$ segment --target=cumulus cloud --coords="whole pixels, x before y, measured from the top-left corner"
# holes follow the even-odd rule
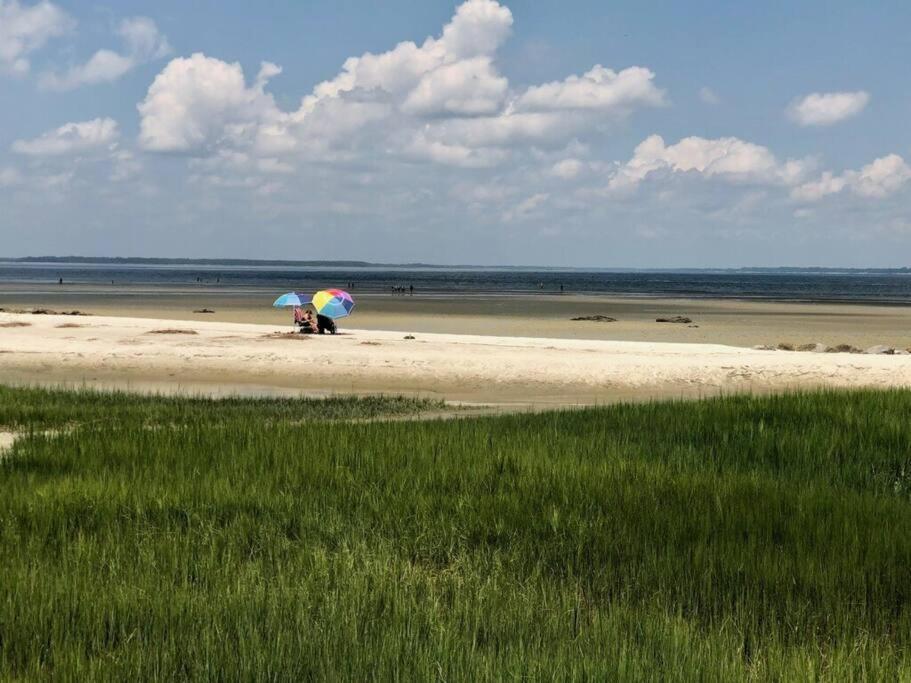
[[[346,160],[391,157],[463,167],[487,167],[508,160],[512,148],[522,145],[561,145],[581,130],[597,128],[640,107],[662,105],[664,95],[654,84],[654,74],[644,67],[630,67],[617,72],[598,65],[585,74],[515,92],[495,65],[495,53],[510,34],[513,18],[509,9],[494,0],[468,0],[460,5],[439,35],[417,43],[407,40],[380,54],[368,53],[347,59],[337,75],[316,85],[294,111],[281,110],[264,87],[279,68],[271,64],[249,85],[240,67],[202,54],[172,60],[156,78],[139,108],[141,119],[140,145],[149,150],[211,156],[226,148],[245,152],[252,161],[255,156]]]
[[[154,21],[145,17],[133,17],[122,21],[116,30],[123,43],[125,49],[121,52],[104,49],[98,50],[87,62],[72,67],[62,74],[47,73],[42,76],[39,84],[43,87],[56,90],[69,90],[82,86],[115,81],[138,66],[164,57],[172,51],[166,37],[160,33]]]
[[[876,198],[884,197],[898,190],[911,179],[911,169],[901,156],[894,153],[885,157],[879,158],[862,168],[852,182],[852,189],[858,194],[865,197]]]
[[[830,171],[826,171],[816,180],[810,181],[792,189],[791,196],[800,201],[816,201],[826,196],[841,192],[847,185],[847,178],[843,175],[835,175]]]
[[[789,107],[787,113],[792,120],[802,126],[822,126],[831,125],[857,115],[866,107],[870,99],[869,94],[863,90],[854,92],[812,93],[792,103]]]
[[[911,168],[898,154],[891,154],[877,159],[858,170],[847,170],[838,176],[830,171],[825,172],[816,180],[805,183],[793,189],[792,197],[798,201],[811,202],[817,201],[827,196],[840,193],[847,190],[861,197],[868,198],[883,198],[896,192],[911,180]]]
[[[182,152],[214,148],[225,135],[255,124],[264,123],[281,116],[272,97],[263,90],[269,78],[280,71],[275,65],[264,63],[254,85],[247,87],[241,66],[237,63],[230,64],[198,52],[187,58],[178,58],[171,61],[152,83],[144,100],[138,106],[141,117],[140,145],[149,150],[167,152]]]
[[[515,105],[518,110],[534,111],[573,110],[613,111],[643,105],[657,106],[664,103],[664,94],[653,85],[654,73],[647,68],[631,67],[618,72],[597,65],[581,76],[570,76],[564,80],[531,87],[517,99]]]
[[[778,185],[794,185],[802,179],[809,169],[810,162],[803,160],[779,161],[768,148],[732,137],[709,139],[698,137],[687,137],[672,145],[668,146],[660,135],[652,135],[638,145],[632,158],[615,170],[609,182],[609,188],[613,190],[632,189],[653,173],[693,173],[708,178],[714,177],[731,182],[751,182]]]
[[[438,68],[492,55],[509,34],[513,21],[511,11],[494,0],[469,0],[458,7],[455,14],[443,30],[440,38],[427,38],[420,47],[410,40],[400,43],[392,50],[379,54],[366,53],[359,57],[352,57],[345,61],[341,72],[334,78],[319,84],[314,90],[313,94],[304,100],[304,109],[311,109],[320,99],[359,89],[364,91],[377,90],[399,95],[412,91],[422,78]],[[470,83],[463,83],[467,92],[473,90]]]
[[[506,158],[506,152],[495,148],[476,148],[457,143],[449,143],[430,139],[423,133],[418,133],[407,144],[404,150],[406,156],[413,159],[433,162],[438,164],[468,168],[485,168],[497,165]]]
[[[49,39],[65,34],[73,28],[74,22],[67,13],[51,2],[44,0],[33,5],[23,5],[17,0],[0,0],[0,73],[7,73],[15,75],[25,75],[30,69],[29,55],[44,46]]]
[[[470,115],[491,114],[497,112],[501,107],[508,89],[508,80],[496,73],[489,58],[477,57],[450,64],[446,64],[424,75],[418,83],[405,99],[402,107],[405,112],[423,115],[443,114]]]
[[[58,156],[100,149],[109,149],[116,144],[119,134],[117,123],[111,118],[97,118],[89,121],[68,123],[30,140],[16,140],[11,147],[15,153],[36,157]]]

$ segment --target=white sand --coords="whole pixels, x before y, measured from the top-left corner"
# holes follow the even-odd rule
[[[348,330],[337,336],[272,337],[290,328],[218,322],[157,320],[115,317],[76,317],[4,314],[0,314],[0,381],[18,383],[80,383],[211,392],[412,393],[468,402],[530,404],[590,403],[653,396],[690,396],[747,390],[760,391],[821,386],[911,386],[911,356],[827,354],[753,350],[720,345],[478,336],[423,333],[408,341],[401,332]],[[152,329],[194,330],[197,334],[151,334]],[[24,327],[1,327],[12,322],[29,323]]]

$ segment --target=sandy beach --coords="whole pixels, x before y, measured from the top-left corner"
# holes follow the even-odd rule
[[[0,318],[0,375],[5,383],[83,384],[150,390],[215,393],[298,393],[321,395],[336,393],[402,393],[442,398],[450,401],[521,406],[573,405],[655,397],[693,397],[740,391],[762,392],[814,387],[911,386],[911,356],[765,351],[716,344],[627,341],[433,333],[404,334],[393,330],[344,329],[337,337],[289,334],[289,326],[106,316],[68,316],[1,313]]]
[[[832,346],[847,344],[863,348],[881,344],[902,348],[911,347],[911,307],[895,305],[725,299],[676,299],[647,296],[622,296],[574,294],[482,294],[460,293],[402,296],[354,290],[357,310],[341,325],[366,330],[495,336],[711,344],[743,346],[820,343]],[[276,295],[275,289],[207,284],[178,286],[3,283],[0,287],[0,309],[29,310],[36,308],[85,311],[94,315],[192,321],[250,323],[284,326],[290,321],[290,312],[270,307]],[[656,324],[658,317],[687,316],[692,324]],[[601,315],[615,319],[611,322],[575,321],[571,318]]]

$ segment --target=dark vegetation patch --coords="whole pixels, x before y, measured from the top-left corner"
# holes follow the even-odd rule
[[[839,344],[835,346],[830,348],[830,352],[835,353],[854,353],[856,354],[863,353],[863,350],[849,344]]]
[[[199,333],[196,331],[191,329],[175,328],[166,328],[160,329],[151,330],[146,334],[180,335],[196,335]]]
[[[598,314],[596,315],[592,315],[575,317],[571,318],[571,321],[582,321],[605,322],[615,322],[616,318],[611,317],[604,315]]]

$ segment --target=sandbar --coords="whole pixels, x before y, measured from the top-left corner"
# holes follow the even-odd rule
[[[717,344],[554,338],[346,329],[334,336],[289,334],[289,326],[212,321],[93,316],[81,317],[0,313],[0,381],[10,384],[52,384],[106,386],[144,390],[218,394],[402,394],[434,397],[460,403],[523,406],[581,405],[651,398],[696,397],[745,391],[762,392],[821,387],[911,387],[911,355],[878,355],[768,351]]]

